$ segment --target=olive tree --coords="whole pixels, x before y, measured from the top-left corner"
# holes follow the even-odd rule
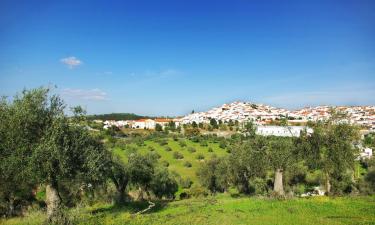
[[[303,155],[310,168],[322,170],[324,174],[326,193],[331,193],[332,181],[336,182],[345,171],[354,169],[354,161],[357,156],[358,150],[353,145],[359,138],[358,128],[352,125],[335,120],[331,120],[329,121],[319,122],[314,124],[310,124],[314,131],[312,134],[305,134],[304,138],[308,145],[301,150]]]
[[[255,139],[237,143],[232,147],[230,156],[229,157],[229,171],[231,182],[236,185],[239,191],[245,193],[249,194],[251,192],[250,187],[250,180],[257,177],[263,177],[266,175],[267,163],[267,143],[263,137],[257,137]]]
[[[293,149],[294,148],[293,143],[291,138],[285,137],[271,137],[267,153],[269,162],[271,167],[274,171],[274,192],[280,195],[284,195],[283,178],[283,172],[294,162],[295,156]]]
[[[103,176],[108,164],[108,154],[99,141],[90,134],[86,128],[76,121],[82,118],[81,111],[78,107],[75,115],[72,119],[65,115],[64,111],[66,107],[63,101],[56,95],[51,95],[49,89],[43,88],[28,91],[26,90],[9,102],[3,100],[1,104],[1,125],[0,132],[2,137],[0,146],[2,158],[1,166],[7,168],[8,175],[1,174],[5,179],[7,184],[13,184],[14,187],[19,183],[24,183],[41,184],[46,186],[46,198],[48,219],[51,223],[60,216],[61,202],[61,198],[59,192],[59,183],[63,180],[70,180],[93,185],[106,179]],[[11,186],[8,186],[8,191],[12,192]],[[11,178],[9,174],[16,175]],[[0,182],[2,187],[3,182]]]

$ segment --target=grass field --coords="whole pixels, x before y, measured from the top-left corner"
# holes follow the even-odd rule
[[[151,140],[145,141],[144,146],[139,147],[134,144],[133,147],[138,149],[139,152],[144,153],[151,152],[149,146],[153,148],[155,153],[159,154],[161,156],[159,162],[165,161],[169,163],[168,169],[171,171],[174,171],[181,175],[181,177],[186,178],[190,178],[194,183],[198,182],[196,174],[197,169],[201,163],[205,160],[210,159],[214,155],[218,156],[222,156],[228,154],[225,149],[219,147],[219,143],[214,143],[208,142],[207,145],[209,146],[202,146],[198,143],[193,142],[187,139],[183,139],[186,144],[186,147],[181,147],[178,141],[175,141],[170,138],[166,140],[168,144],[162,146],[158,143]],[[119,148],[115,148],[114,151],[115,153],[125,160],[126,158],[126,154],[125,150]],[[185,157],[182,159],[175,159],[172,154],[177,151]],[[204,159],[202,160],[197,159],[198,154],[203,155]],[[185,162],[191,162],[191,167],[184,166]],[[190,152],[188,148],[194,148],[197,152]],[[172,151],[167,151],[165,147],[170,147]],[[211,147],[212,152],[208,152]]]
[[[145,207],[147,203],[134,203],[131,205],[120,207],[115,207],[111,205],[96,205],[96,206],[70,210],[69,212],[77,224],[93,225],[96,224],[156,224],[171,225],[179,224],[183,225],[192,224],[202,225],[207,224],[232,225],[237,224],[361,224],[375,224],[375,196],[369,197],[339,197],[335,198],[319,197],[307,199],[279,200],[260,199],[255,197],[249,198],[244,197],[238,198],[233,198],[224,194],[214,197],[199,199],[191,199],[172,202],[169,203],[163,202],[158,203],[154,209],[145,214],[134,216],[133,213]],[[4,225],[17,224],[41,224],[45,217],[40,211],[29,214],[23,218],[17,218],[1,221]]]

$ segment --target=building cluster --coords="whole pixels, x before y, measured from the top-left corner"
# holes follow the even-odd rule
[[[104,129],[108,129],[110,127],[114,126],[119,128],[123,128],[144,129],[155,129],[156,125],[157,124],[161,125],[163,129],[167,124],[174,121],[177,127],[179,124],[178,120],[174,119],[164,118],[157,118],[155,119],[148,119],[128,120],[118,120],[120,121],[110,120],[103,121],[97,120],[93,122],[96,122],[103,123],[104,127]]]
[[[375,131],[375,106],[342,106],[334,107],[326,106],[310,107],[292,111],[286,109],[278,108],[262,104],[255,104],[247,102],[237,102],[239,101],[228,104],[225,104],[220,107],[217,107],[205,112],[199,112],[190,114],[180,119],[181,124],[185,124],[194,122],[199,123],[209,123],[210,119],[215,118],[213,119],[224,121],[222,122],[235,121],[244,122],[250,120],[254,121],[258,125],[266,125],[275,120],[279,120],[284,118],[288,119],[290,123],[305,123],[308,121],[316,121],[329,119],[333,110],[347,114],[350,123],[360,125],[370,130]]]
[[[100,121],[106,130],[108,127],[115,126],[121,128],[125,127],[137,129],[155,129],[157,123],[164,128],[169,122],[174,122],[175,126],[177,127],[183,124],[202,123],[210,123],[211,118],[225,123],[238,121],[240,124],[247,121],[251,120],[257,124],[257,133],[263,135],[294,136],[299,135],[300,131],[306,127],[302,126],[288,126],[288,128],[275,126],[271,126],[275,120],[287,119],[290,124],[296,124],[303,125],[309,121],[316,121],[328,119],[332,116],[332,110],[347,114],[348,122],[359,125],[371,131],[375,131],[375,106],[347,106],[331,107],[327,106],[309,107],[297,110],[291,111],[262,104],[255,104],[248,102],[241,102],[238,101],[227,104],[223,104],[222,106],[213,108],[205,112],[200,112],[192,113],[183,117],[175,118],[165,118],[130,120],[122,120],[116,121],[112,120]]]

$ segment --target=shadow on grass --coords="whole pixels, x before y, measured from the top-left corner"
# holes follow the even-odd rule
[[[96,209],[91,211],[91,214],[96,215],[94,214],[106,213],[115,214],[119,213],[128,212],[132,214],[134,214],[142,210],[146,209],[149,205],[150,204],[146,201],[137,201],[133,202],[127,202],[123,204],[115,204],[109,207],[105,207]],[[155,206],[143,214],[148,214],[160,211],[161,210],[167,206],[170,201],[164,200],[159,200],[157,201],[153,201],[155,204]]]

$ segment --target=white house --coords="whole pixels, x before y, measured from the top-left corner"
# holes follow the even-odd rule
[[[301,132],[306,129],[308,133],[312,133],[313,131],[312,129],[304,126],[258,126],[256,132],[256,134],[265,136],[269,136],[273,135],[275,136],[294,137],[299,137]]]

